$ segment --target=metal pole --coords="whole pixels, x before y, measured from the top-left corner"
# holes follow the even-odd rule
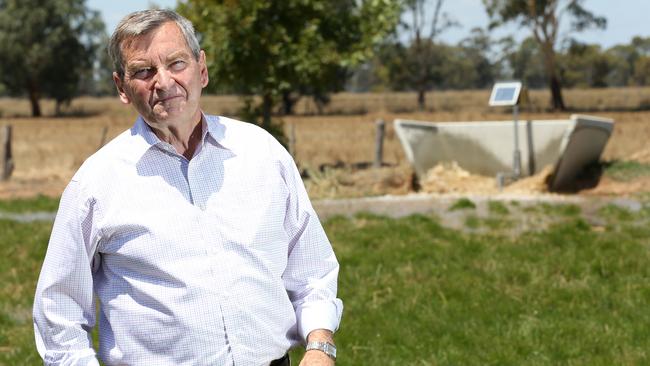
[[[518,109],[519,109],[518,105],[514,105],[513,109],[514,125],[514,143],[513,166],[513,171],[515,179],[519,178],[521,174],[521,156],[519,147],[518,130]]]

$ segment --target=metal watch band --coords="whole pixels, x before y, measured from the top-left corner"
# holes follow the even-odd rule
[[[307,351],[312,350],[318,350],[323,352],[331,358],[332,360],[336,360],[337,351],[335,346],[331,343],[327,342],[323,342],[313,341],[308,343],[307,344],[306,349]]]

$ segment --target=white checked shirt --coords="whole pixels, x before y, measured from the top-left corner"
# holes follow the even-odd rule
[[[96,321],[95,296],[99,299],[99,357],[107,365],[265,365],[283,355],[292,346],[302,342],[311,330],[320,328],[337,330],[342,311],[342,302],[336,298],[338,265],[330,244],[310,203],[296,167],[288,153],[266,132],[254,125],[216,116],[203,116],[203,141],[189,162],[170,145],[159,140],[142,119],[87,160],[78,171],[63,194],[37,288],[34,306],[34,321],[37,347],[46,365],[98,365],[89,334]]]

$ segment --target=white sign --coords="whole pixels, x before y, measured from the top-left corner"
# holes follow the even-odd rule
[[[513,106],[518,104],[520,94],[522,87],[522,82],[497,82],[493,87],[491,95],[489,101],[489,106]]]

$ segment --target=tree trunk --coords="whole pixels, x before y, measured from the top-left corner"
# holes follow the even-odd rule
[[[552,45],[552,42],[548,41],[543,44],[542,47],[544,55],[544,62],[551,95],[551,107],[555,110],[560,110],[562,111],[566,109],[563,100],[561,89],[561,85],[556,66],[555,52]]]
[[[427,78],[427,74],[425,71],[427,67],[425,56],[423,53],[423,49],[421,36],[420,31],[421,31],[418,27],[415,31],[415,50],[418,68],[417,73],[417,78],[416,82],[418,95],[417,99],[419,111],[424,111],[425,107],[425,97]],[[414,24],[416,23],[414,20]]]
[[[426,96],[426,92],[423,87],[419,87],[418,90],[418,107],[420,111],[424,111],[425,110]]]
[[[293,113],[293,108],[297,100],[291,96],[291,92],[287,91],[284,91],[282,95],[282,111],[283,115],[292,115]]]
[[[41,116],[41,112],[39,100],[40,98],[40,94],[36,88],[34,88],[30,85],[28,89],[28,92],[31,105],[32,112],[32,116],[35,117],[39,117]]]
[[[273,104],[273,102],[271,94],[265,94],[263,97],[262,111],[263,117],[262,126],[265,130],[269,131],[271,126],[271,115]]]
[[[554,110],[564,111],[566,108],[564,104],[563,99],[561,85],[559,79],[556,75],[552,75],[549,80],[549,84],[551,93],[551,104]]]

